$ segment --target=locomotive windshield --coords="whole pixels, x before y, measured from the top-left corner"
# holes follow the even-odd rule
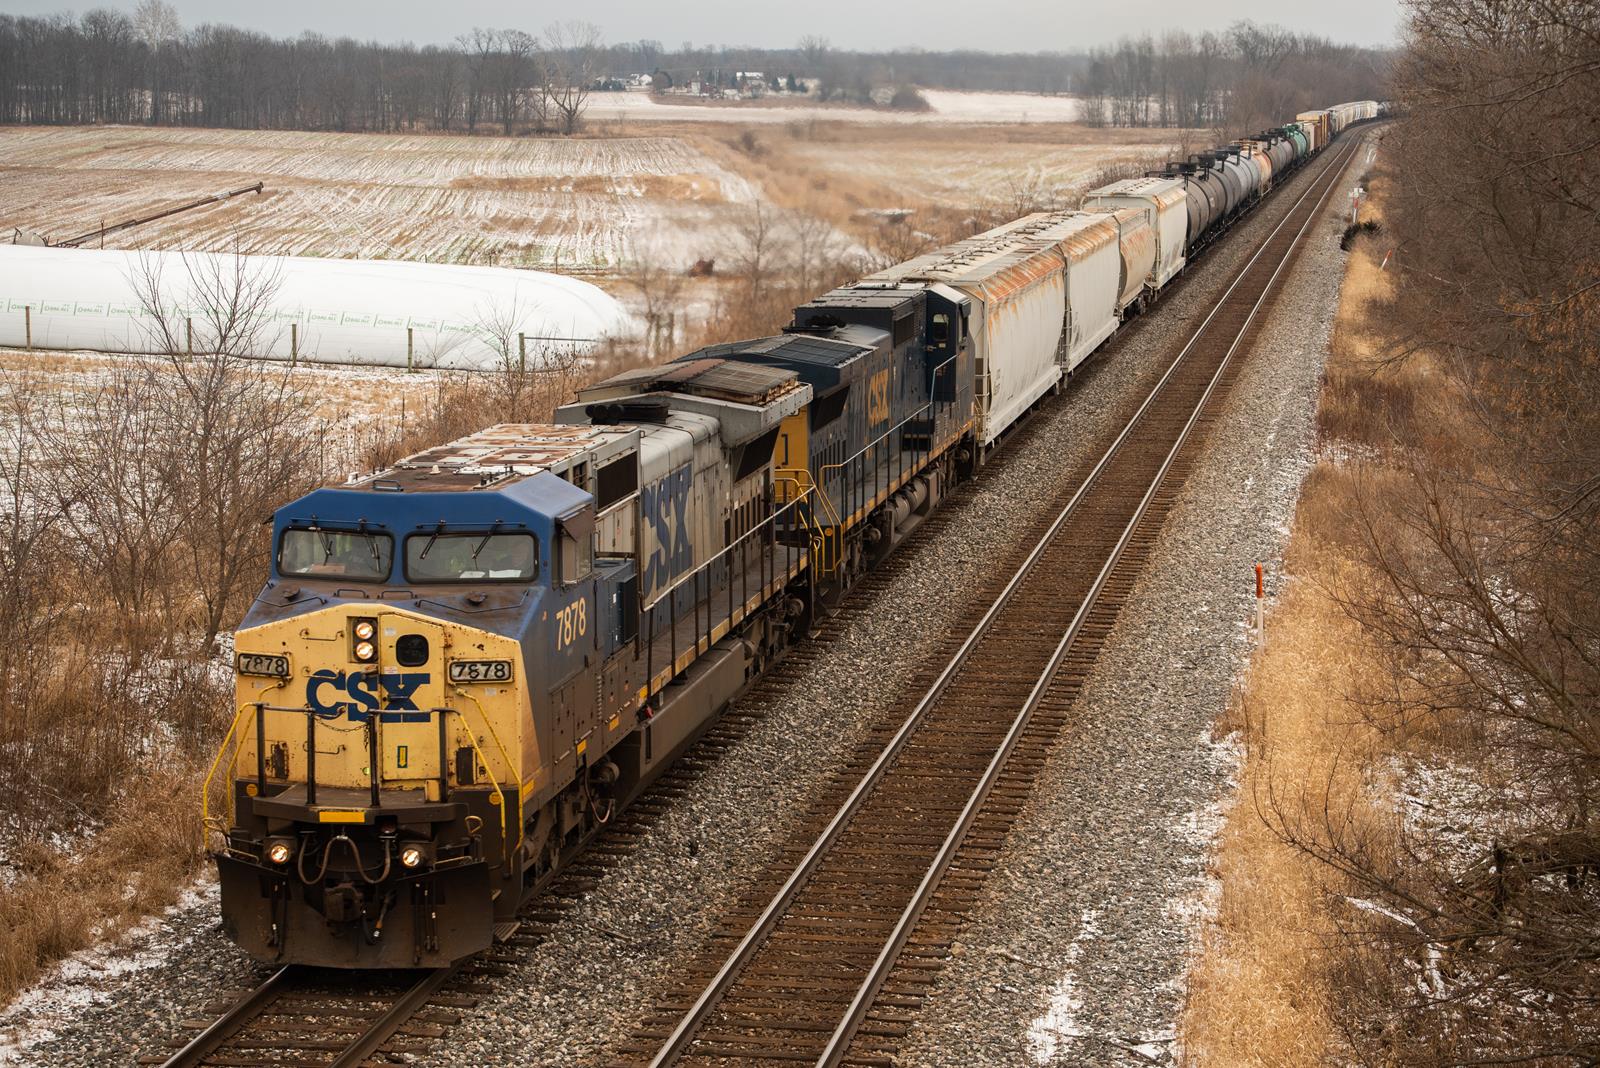
[[[281,540],[278,563],[281,574],[312,578],[328,577],[370,581],[382,581],[388,579],[392,565],[393,544],[391,536],[382,533],[337,531],[321,529],[291,528],[285,531]]]
[[[525,533],[496,534],[490,533],[453,534],[414,534],[406,540],[406,574],[409,581],[446,583],[488,581],[529,581],[538,574],[537,542],[533,535]]]

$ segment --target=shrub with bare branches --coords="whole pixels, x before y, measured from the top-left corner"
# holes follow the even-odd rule
[[[1341,874],[1354,904],[1337,911],[1350,951],[1340,982],[1344,1032],[1359,1063],[1415,1064],[1600,1064],[1600,617],[1600,215],[1600,10],[1581,0],[1412,0],[1410,34],[1397,92],[1405,117],[1385,138],[1397,185],[1389,215],[1399,273],[1386,317],[1393,360],[1421,362],[1448,419],[1394,418],[1379,466],[1346,521],[1370,580],[1332,591],[1389,665],[1386,683],[1351,694],[1378,728],[1403,736],[1427,731],[1437,749],[1494,800],[1451,847],[1399,826],[1352,823],[1281,797],[1273,808],[1282,835]]]

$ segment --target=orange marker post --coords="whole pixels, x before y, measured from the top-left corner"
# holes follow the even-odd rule
[[[1255,595],[1256,599],[1255,626],[1259,640],[1264,635],[1264,567],[1258,561],[1255,565]]]

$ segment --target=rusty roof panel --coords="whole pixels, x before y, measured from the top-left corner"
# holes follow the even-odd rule
[[[1152,202],[1163,210],[1181,202],[1185,195],[1183,182],[1179,179],[1152,176],[1119,180],[1091,191],[1085,195],[1086,202],[1097,197],[1134,197]]]
[[[1077,259],[1118,241],[1117,226],[1098,213],[1061,211],[1036,213],[870,276],[873,281],[925,280],[968,286],[993,286],[1002,275],[1008,280],[1002,289],[1014,289],[1018,284],[1035,282],[1053,269],[1061,269],[1061,256]],[[1018,270],[1024,258],[1042,256],[1042,261]]]
[[[486,484],[485,476],[511,476],[524,477],[554,468],[563,470],[569,460],[613,444],[625,451],[629,438],[637,438],[637,431],[595,426],[546,424],[500,424],[399,460],[390,468],[355,482],[355,488],[374,488],[379,483],[438,490],[472,488]]]

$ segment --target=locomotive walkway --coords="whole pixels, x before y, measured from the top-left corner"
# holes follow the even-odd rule
[[[740,910],[728,916],[706,951],[618,1051],[625,1065],[794,1063],[888,1065],[926,997],[1051,746],[1067,726],[1074,701],[1186,477],[1276,287],[1362,140],[1350,136],[1319,162],[1309,184],[1232,283],[1081,486],[1038,536],[1037,544],[953,648],[897,729],[883,732],[878,754],[839,772],[833,791],[813,808],[811,830],[753,882]]]

